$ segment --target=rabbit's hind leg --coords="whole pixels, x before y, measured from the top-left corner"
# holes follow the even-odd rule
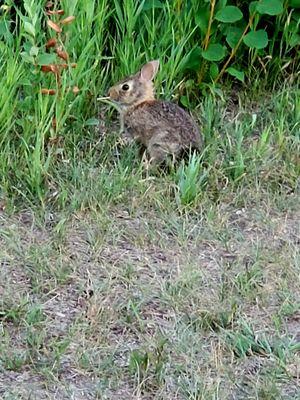
[[[166,161],[168,154],[169,154],[168,149],[167,149],[163,146],[157,143],[155,143],[148,147],[148,152],[150,159],[151,164],[154,165],[159,165]]]
[[[160,133],[162,134],[152,137],[147,146],[147,151],[150,157],[151,163],[155,165],[159,165],[167,161],[168,158],[171,158],[174,163],[176,156],[180,150],[179,144],[175,143],[169,143],[167,140],[169,135]]]

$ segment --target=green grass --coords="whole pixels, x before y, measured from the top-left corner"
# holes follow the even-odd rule
[[[65,163],[63,154],[53,165],[52,175],[48,176],[48,193],[41,208],[38,201],[29,203],[14,199],[14,212],[1,213],[1,299],[0,316],[1,320],[0,393],[3,398],[52,398],[55,394],[61,398],[83,398],[228,399],[297,399],[299,352],[298,320],[299,316],[299,180],[296,88],[286,87],[280,92],[249,102],[241,92],[238,105],[233,108],[225,101],[208,96],[196,113],[203,126],[208,146],[202,156],[192,155],[190,163],[180,164],[172,171],[149,175],[142,167],[136,148],[118,145],[117,134],[99,141],[85,138]],[[12,389],[10,382],[11,376],[18,377],[18,382]]]
[[[42,96],[39,89],[56,85],[52,76],[42,74],[20,56],[26,42],[42,48],[49,34],[44,22],[42,2],[25,1],[28,11],[20,10],[18,22],[33,11],[35,35],[29,37],[21,21],[18,33],[11,34],[0,25],[0,246],[0,397],[4,399],[194,399],[285,399],[299,399],[299,356],[300,271],[299,256],[300,96],[298,83],[294,76],[282,82],[273,70],[271,86],[266,85],[266,77],[253,76],[250,86],[234,89],[224,80],[220,86],[205,85],[198,97],[185,98],[204,135],[206,149],[169,169],[151,173],[144,168],[136,145],[125,145],[119,137],[115,111],[95,99],[105,94],[108,86],[124,74],[135,71],[146,59],[159,57],[163,66],[158,76],[157,89],[161,98],[180,98],[183,83],[187,89],[191,83],[181,68],[193,46],[193,25],[190,13],[181,18],[168,6],[158,12],[143,13],[137,2],[102,1],[61,2],[67,13],[76,15],[76,22],[67,27],[66,47],[77,68],[66,71],[62,78],[62,96]],[[257,55],[252,54],[248,74],[258,68]],[[81,89],[76,97],[65,89],[73,84]],[[280,68],[280,60],[275,59],[273,65]],[[57,131],[52,126],[53,116],[57,123]],[[276,81],[281,83],[271,90]]]

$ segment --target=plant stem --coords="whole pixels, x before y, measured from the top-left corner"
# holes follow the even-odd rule
[[[222,68],[220,72],[214,81],[214,83],[218,83],[216,82],[221,78],[232,59],[235,55],[238,49],[242,42],[242,41],[248,30],[252,24],[255,14],[255,13],[250,16],[248,23],[241,36],[238,42],[234,48],[233,48],[229,57]]]
[[[203,44],[204,50],[206,50],[208,46],[211,32],[211,27],[213,19],[214,12],[216,1],[217,0],[211,0],[211,4],[209,20],[208,26],[205,38]],[[206,63],[203,59],[202,63],[201,68],[198,74],[198,83],[201,83],[205,70],[205,65]]]
[[[215,5],[216,1],[215,0],[211,0],[211,7],[209,21],[207,30],[206,35],[204,41],[204,50],[206,50],[208,46],[210,37],[212,21],[213,21],[213,17]]]

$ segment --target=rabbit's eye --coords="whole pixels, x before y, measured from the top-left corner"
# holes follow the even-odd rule
[[[122,90],[127,91],[129,89],[129,85],[128,84],[125,84],[122,86]]]

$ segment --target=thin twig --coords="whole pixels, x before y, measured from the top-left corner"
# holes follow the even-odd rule
[[[238,42],[234,48],[233,48],[229,57],[224,65],[221,70],[219,74],[216,78],[214,82],[215,84],[219,80],[224,73],[232,59],[235,55],[242,41],[248,30],[252,24],[255,14],[254,12],[254,14],[250,16],[248,23],[241,36]]]
[[[212,24],[216,0],[211,0],[211,6],[209,20],[208,27],[206,33],[205,40],[204,38],[203,44],[204,50],[207,50],[208,44],[209,46],[209,41],[211,32],[211,28]],[[205,62],[203,59],[202,63],[201,68],[198,74],[198,83],[201,83],[204,73],[205,69]]]
[[[209,21],[207,30],[206,35],[204,41],[204,50],[206,50],[208,46],[210,37],[212,21],[213,21],[214,10],[216,1],[215,0],[211,0],[211,7]]]

